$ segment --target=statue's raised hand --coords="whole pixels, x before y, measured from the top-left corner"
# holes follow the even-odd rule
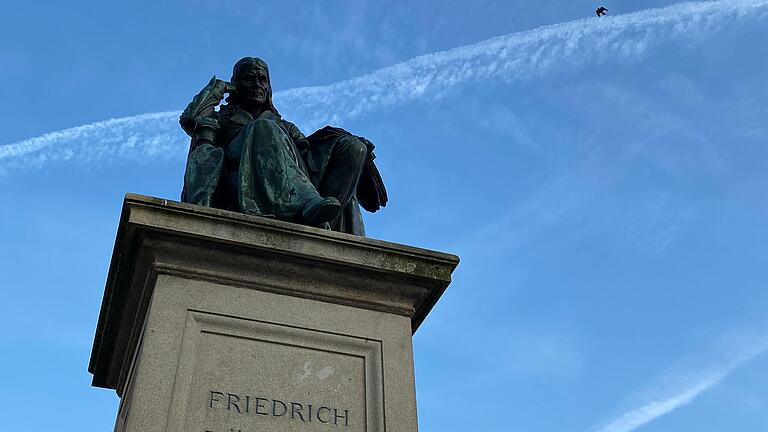
[[[208,83],[193,99],[180,116],[180,123],[185,132],[191,136],[193,135],[194,129],[197,122],[200,118],[211,116],[214,112],[216,106],[220,104],[224,97],[225,93],[232,93],[234,90],[234,85],[226,81],[220,80],[213,76]]]

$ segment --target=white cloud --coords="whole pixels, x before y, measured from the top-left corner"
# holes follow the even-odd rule
[[[653,394],[646,401],[606,422],[598,428],[594,429],[595,432],[631,432],[662,416],[667,414],[682,406],[690,403],[702,394],[721,382],[737,369],[743,366],[751,360],[768,350],[768,338],[762,338],[749,341],[744,348],[737,349],[730,359],[718,365],[693,372],[689,371],[673,370],[668,372],[655,384],[644,393]]]
[[[531,79],[555,70],[578,67],[583,64],[612,60],[634,61],[663,41],[675,38],[702,38],[724,25],[743,20],[760,20],[768,14],[768,0],[721,0],[685,3],[622,15],[577,20],[497,37],[474,44],[425,55],[348,80],[327,86],[298,88],[277,92],[274,98],[284,115],[306,130],[311,130],[327,123],[338,124],[372,111],[413,101],[438,97],[456,86],[469,81],[495,80],[509,82]],[[176,124],[177,111],[146,114],[94,123],[47,134],[0,147],[0,173],[26,167],[37,167],[50,161],[75,159],[88,162],[114,157],[141,159],[147,157],[183,157],[187,140]]]
[[[463,82],[487,80],[518,81],[537,77],[556,69],[578,66],[585,63],[612,60],[634,61],[655,45],[672,38],[702,38],[733,20],[763,18],[768,12],[768,0],[724,0],[723,1],[683,3],[664,8],[652,9],[629,14],[613,16],[606,19],[590,18],[537,28],[529,31],[501,36],[473,44],[422,56],[358,77],[327,86],[291,89],[280,94],[281,106],[290,107],[289,118],[301,118],[303,123],[314,128],[330,121],[337,122],[377,109],[439,94]],[[328,117],[328,113],[344,113],[334,117]]]
[[[86,163],[96,162],[109,158],[133,159],[156,158],[165,155],[182,155],[186,139],[177,122],[180,112],[158,112],[107,120],[49,133],[33,138],[6,145],[0,146],[0,174],[23,168],[37,168],[51,161],[65,161],[73,159]]]

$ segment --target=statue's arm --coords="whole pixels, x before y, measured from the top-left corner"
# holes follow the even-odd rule
[[[213,115],[216,106],[220,104],[225,94],[230,91],[232,85],[224,81],[217,79],[214,75],[209,82],[192,100],[181,114],[179,121],[182,128],[188,135],[193,136],[198,119]]]
[[[387,205],[388,199],[387,191],[380,173],[374,162],[375,156],[373,152],[375,145],[365,137],[359,136],[357,137],[367,148],[367,157],[363,167],[356,191],[356,195],[359,202],[363,208],[370,212],[375,212]]]

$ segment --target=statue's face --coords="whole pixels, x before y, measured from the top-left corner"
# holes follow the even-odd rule
[[[270,86],[268,74],[266,70],[256,65],[243,65],[239,70],[234,82],[240,103],[250,108],[263,108],[267,101],[268,93]]]

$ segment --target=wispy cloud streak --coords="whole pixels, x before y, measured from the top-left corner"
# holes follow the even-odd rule
[[[139,159],[179,153],[183,133],[179,134],[178,120],[179,111],[141,114],[134,116],[107,120],[49,133],[33,138],[6,145],[0,146],[0,175],[19,168],[39,167],[49,161],[65,161],[73,159],[86,163],[101,161],[107,158],[130,159]]]
[[[552,25],[484,40],[478,43],[422,56],[355,78],[326,86],[291,89],[281,94],[281,106],[291,107],[291,114],[314,126],[330,121],[337,122],[378,109],[432,96],[437,96],[458,85],[469,81],[498,80],[512,82],[535,78],[562,68],[575,68],[586,63],[597,63],[605,61],[635,61],[652,48],[667,40],[681,38],[703,38],[724,26],[746,18],[757,19],[764,18],[768,9],[768,0],[723,0],[708,2],[692,2],[609,17],[605,19],[590,18]],[[326,113],[340,113],[329,118]]]
[[[348,80],[325,86],[290,89],[275,93],[276,102],[285,116],[306,130],[312,130],[327,123],[339,124],[372,111],[413,101],[438,98],[460,84],[486,80],[513,82],[539,77],[563,68],[577,68],[583,64],[607,61],[635,61],[666,40],[681,38],[702,38],[724,26],[747,19],[756,20],[764,18],[768,12],[768,0],[721,0],[708,2],[692,2],[599,19],[594,18],[578,20],[492,38],[478,43],[422,56]],[[0,146],[0,175],[18,168],[38,167],[47,162],[61,160],[95,161],[110,157],[138,159],[150,156],[182,157],[187,140],[177,125],[178,112],[161,112],[108,120],[51,133],[10,144]]]
[[[607,422],[602,426],[593,431],[598,432],[629,432],[634,431],[654,420],[673,411],[678,408],[690,403],[702,394],[721,382],[736,370],[768,350],[768,337],[750,341],[748,348],[739,350],[728,361],[716,366],[693,372],[685,372],[674,370],[667,373],[646,393],[655,393],[652,397],[637,406]]]

